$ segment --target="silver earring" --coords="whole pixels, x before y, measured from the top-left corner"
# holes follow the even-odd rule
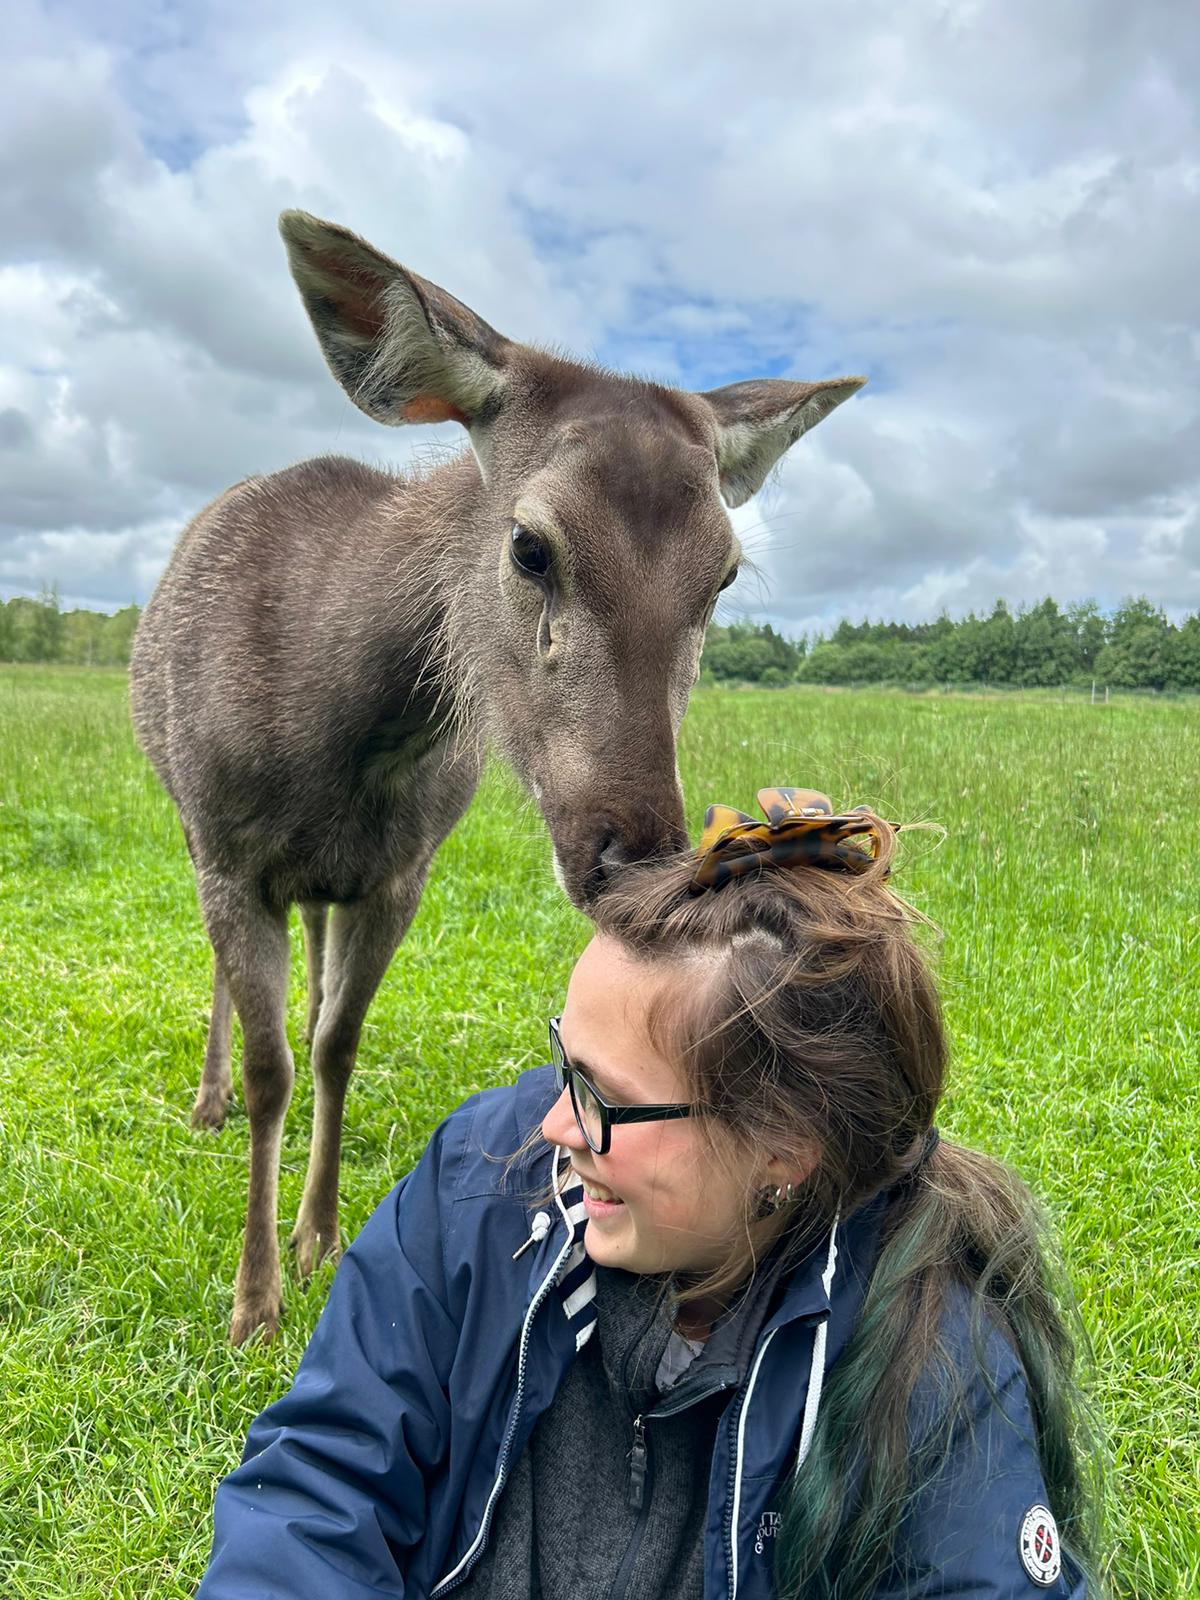
[[[798,1196],[797,1187],[790,1183],[783,1186],[765,1187],[758,1192],[757,1201],[757,1217],[763,1219],[777,1213],[786,1204],[794,1203]]]

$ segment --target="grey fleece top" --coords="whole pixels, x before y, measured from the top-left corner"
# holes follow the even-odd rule
[[[458,1600],[701,1600],[703,1592],[703,1532],[708,1509],[710,1464],[718,1422],[734,1391],[743,1383],[780,1274],[773,1269],[760,1270],[748,1295],[718,1322],[700,1353],[664,1393],[655,1384],[675,1319],[666,1279],[597,1268],[597,1333],[584,1347],[515,1466],[497,1507],[488,1548],[458,1593]]]

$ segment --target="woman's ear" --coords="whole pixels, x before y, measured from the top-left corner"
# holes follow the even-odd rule
[[[767,1158],[761,1169],[763,1175],[760,1186],[784,1189],[789,1185],[797,1189],[809,1179],[819,1163],[822,1149],[816,1141],[807,1141],[788,1155],[772,1155]]]

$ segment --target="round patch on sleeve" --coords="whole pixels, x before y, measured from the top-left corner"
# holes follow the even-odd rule
[[[1028,1510],[1022,1521],[1019,1538],[1019,1551],[1022,1563],[1030,1579],[1037,1585],[1048,1588],[1055,1583],[1061,1573],[1061,1558],[1058,1529],[1052,1513],[1044,1505],[1036,1504]]]

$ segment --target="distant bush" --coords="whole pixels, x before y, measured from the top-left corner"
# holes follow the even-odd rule
[[[725,627],[713,625],[708,630],[703,657],[704,669],[716,680],[722,682],[738,681],[760,683],[785,684],[793,679],[805,647],[786,640],[769,625],[741,622]]]

